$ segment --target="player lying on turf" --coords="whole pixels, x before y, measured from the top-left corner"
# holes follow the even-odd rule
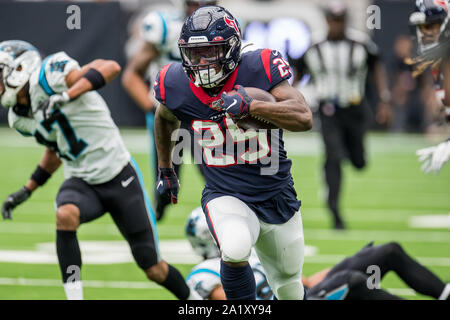
[[[344,300],[388,300],[400,298],[382,289],[369,289],[368,284],[369,276],[366,272],[368,267],[374,265],[380,267],[380,278],[384,277],[389,271],[393,271],[408,285],[419,293],[430,296],[436,299],[450,299],[450,284],[446,285],[431,272],[410,257],[398,243],[391,243],[375,246],[371,243],[352,256],[343,260],[332,268],[323,270],[308,278],[303,277],[303,283],[307,291],[307,299]],[[192,211],[188,218],[185,228],[186,235],[194,251],[205,259],[205,260],[193,268],[185,280],[191,289],[196,291],[204,299],[217,300],[226,299],[220,280],[220,253],[209,231],[202,209],[199,207]],[[273,294],[267,282],[264,271],[257,256],[253,252],[249,260],[256,280],[256,299],[261,300],[273,300]]]
[[[80,224],[92,221],[109,212],[118,228],[129,244],[133,255],[139,267],[143,269],[149,279],[159,283],[181,299],[190,297],[190,292],[178,270],[166,263],[160,255],[154,218],[137,165],[131,158],[111,117],[108,107],[103,99],[96,91],[114,79],[120,72],[120,67],[115,61],[98,59],[82,67],[64,52],[53,53],[42,62],[37,49],[23,41],[13,40],[0,43],[0,89],[2,106],[9,108],[9,125],[26,136],[33,136],[37,142],[46,146],[42,160],[24,187],[7,197],[2,207],[3,219],[11,219],[12,209],[27,200],[36,189],[44,184],[63,162],[65,179],[56,198],[56,242],[57,254],[67,299],[83,299],[81,278],[74,283],[68,280],[75,271],[79,274],[82,263],[79,245],[76,234]]]
[[[154,86],[155,96],[160,103],[155,116],[155,135],[160,173],[157,189],[169,199],[176,197],[179,187],[178,180],[172,166],[172,145],[171,136],[180,125],[188,131],[190,144],[195,148],[195,160],[201,162],[206,181],[202,197],[202,204],[208,217],[208,224],[221,250],[221,280],[228,299],[255,299],[255,279],[248,260],[254,246],[275,296],[279,299],[303,299],[304,293],[301,278],[304,243],[300,207],[290,171],[291,163],[283,147],[283,130],[242,131],[235,122],[257,115],[265,118],[280,128],[298,132],[310,130],[312,126],[312,114],[301,93],[290,85],[288,80],[291,76],[289,66],[278,51],[267,49],[241,53],[241,32],[237,20],[224,8],[216,6],[206,6],[196,10],[184,23],[178,42],[184,62],[167,65],[159,72]],[[249,96],[244,87],[255,87],[260,92],[273,98],[272,102],[260,101]]]

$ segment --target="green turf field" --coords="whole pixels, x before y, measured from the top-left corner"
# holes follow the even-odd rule
[[[321,177],[322,146],[319,136],[314,133],[302,134],[287,134],[286,147],[293,162],[293,174],[296,188],[302,203],[302,211],[306,244],[308,248],[304,266],[304,274],[308,275],[334,264],[347,255],[351,255],[372,239],[379,243],[399,241],[407,252],[427,266],[446,282],[450,282],[450,164],[438,176],[422,174],[414,152],[418,148],[434,144],[419,135],[398,135],[372,134],[368,136],[368,151],[369,167],[364,171],[359,173],[346,164],[344,171],[343,202],[343,212],[349,228],[347,232],[335,232],[330,229],[331,221],[322,201],[324,192]],[[65,299],[54,252],[55,224],[53,201],[63,178],[61,169],[46,185],[14,212],[12,221],[0,221],[0,299]],[[143,273],[134,263],[130,262],[128,248],[109,217],[105,215],[97,221],[81,226],[78,233],[81,244],[84,264],[82,271],[85,299],[174,299],[173,295],[160,287],[146,280]],[[184,239],[184,222],[190,211],[199,205],[202,188],[202,182],[194,165],[185,165],[181,177],[181,188],[178,205],[171,207],[164,220],[158,226],[162,255],[175,264],[185,277],[194,263],[193,257],[186,253],[186,243]],[[42,148],[35,146],[33,141],[22,137],[7,128],[0,128],[0,166],[1,170],[0,201],[4,200],[8,194],[20,188],[26,181],[40,159]],[[150,174],[146,132],[142,130],[123,130],[126,143],[142,170],[148,190],[153,186],[153,178]],[[408,288],[395,274],[388,274],[382,282],[382,287],[409,299],[426,299]]]

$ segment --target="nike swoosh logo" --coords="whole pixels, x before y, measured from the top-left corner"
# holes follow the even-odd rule
[[[157,188],[158,188],[163,185],[163,181],[159,181],[158,186],[157,184]]]
[[[121,184],[123,188],[127,188],[130,184],[135,178],[136,177],[132,176],[126,180],[122,181],[121,180]]]
[[[237,102],[237,100],[235,99],[233,99],[233,103],[227,108],[227,110],[234,106]]]

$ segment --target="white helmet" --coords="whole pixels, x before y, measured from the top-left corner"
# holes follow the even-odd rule
[[[10,40],[6,41],[0,42],[0,89],[1,103],[5,108],[14,107],[17,103],[17,93],[26,85],[30,78],[32,73],[41,66],[41,58],[37,49],[27,42],[18,40]]]
[[[220,253],[216,244],[213,238],[210,233],[205,216],[201,207],[198,207],[191,212],[186,223],[185,228],[186,235],[192,247],[196,253],[200,255],[205,259],[209,259],[219,257]]]

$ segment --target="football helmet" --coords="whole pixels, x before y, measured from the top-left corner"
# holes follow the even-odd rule
[[[186,235],[194,251],[205,259],[209,259],[219,257],[220,253],[217,247],[213,238],[210,233],[206,220],[205,216],[201,207],[198,207],[191,212],[186,223],[185,228]]]
[[[241,29],[236,19],[224,8],[217,6],[206,6],[198,9],[190,16],[186,20],[182,28],[178,44],[182,58],[182,65],[190,80],[197,86],[201,86],[207,88],[212,88],[218,86],[223,81],[236,69],[241,57]]]
[[[419,53],[421,54],[430,49],[438,45],[439,36],[445,29],[448,22],[449,6],[448,0],[416,0],[414,13],[413,11],[409,18],[409,22],[412,27],[418,42],[419,48]]]
[[[2,106],[6,108],[14,107],[17,103],[17,94],[28,82],[32,73],[41,65],[41,57],[37,49],[29,43],[21,40],[9,40],[7,41],[0,42],[0,93]]]

